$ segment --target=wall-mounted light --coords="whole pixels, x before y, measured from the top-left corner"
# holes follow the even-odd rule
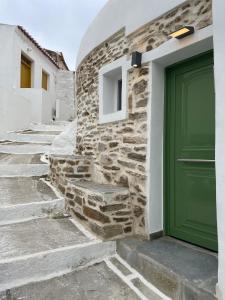
[[[141,67],[142,55],[143,54],[137,51],[136,51],[132,53],[131,66],[135,68]]]
[[[181,28],[180,29],[175,31],[176,32],[172,32],[171,34],[169,34],[170,37],[178,39],[181,39],[189,35],[194,33],[194,27],[192,26],[185,26]]]

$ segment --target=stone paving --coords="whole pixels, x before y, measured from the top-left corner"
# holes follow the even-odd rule
[[[99,264],[86,268],[77,272],[73,272],[60,277],[54,278],[50,280],[31,284],[11,290],[6,293],[0,294],[0,300],[7,300],[12,299],[15,300],[23,299],[36,300],[53,300],[57,299],[64,300],[115,300],[135,300],[140,299],[133,290],[132,290],[111,270],[107,266],[104,262]]]

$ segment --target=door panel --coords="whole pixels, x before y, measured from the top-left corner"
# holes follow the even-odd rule
[[[215,175],[215,165],[214,161],[215,153],[215,111],[214,88],[213,65],[213,53],[210,52],[191,59],[168,68],[166,72],[166,154],[166,228],[167,234],[213,250],[217,250],[216,202]]]

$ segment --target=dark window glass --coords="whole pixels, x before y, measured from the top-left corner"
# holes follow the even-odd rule
[[[123,110],[122,109],[122,79],[121,79],[119,80],[118,81],[117,94],[118,92],[117,96],[117,111]]]

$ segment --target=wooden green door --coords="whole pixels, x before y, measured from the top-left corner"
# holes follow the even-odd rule
[[[211,51],[170,67],[166,69],[166,104],[165,129],[166,133],[165,148],[165,167],[165,184],[166,192],[165,196],[166,218],[166,234],[212,250],[217,251],[216,199],[215,178],[215,108],[213,64],[213,52]]]

